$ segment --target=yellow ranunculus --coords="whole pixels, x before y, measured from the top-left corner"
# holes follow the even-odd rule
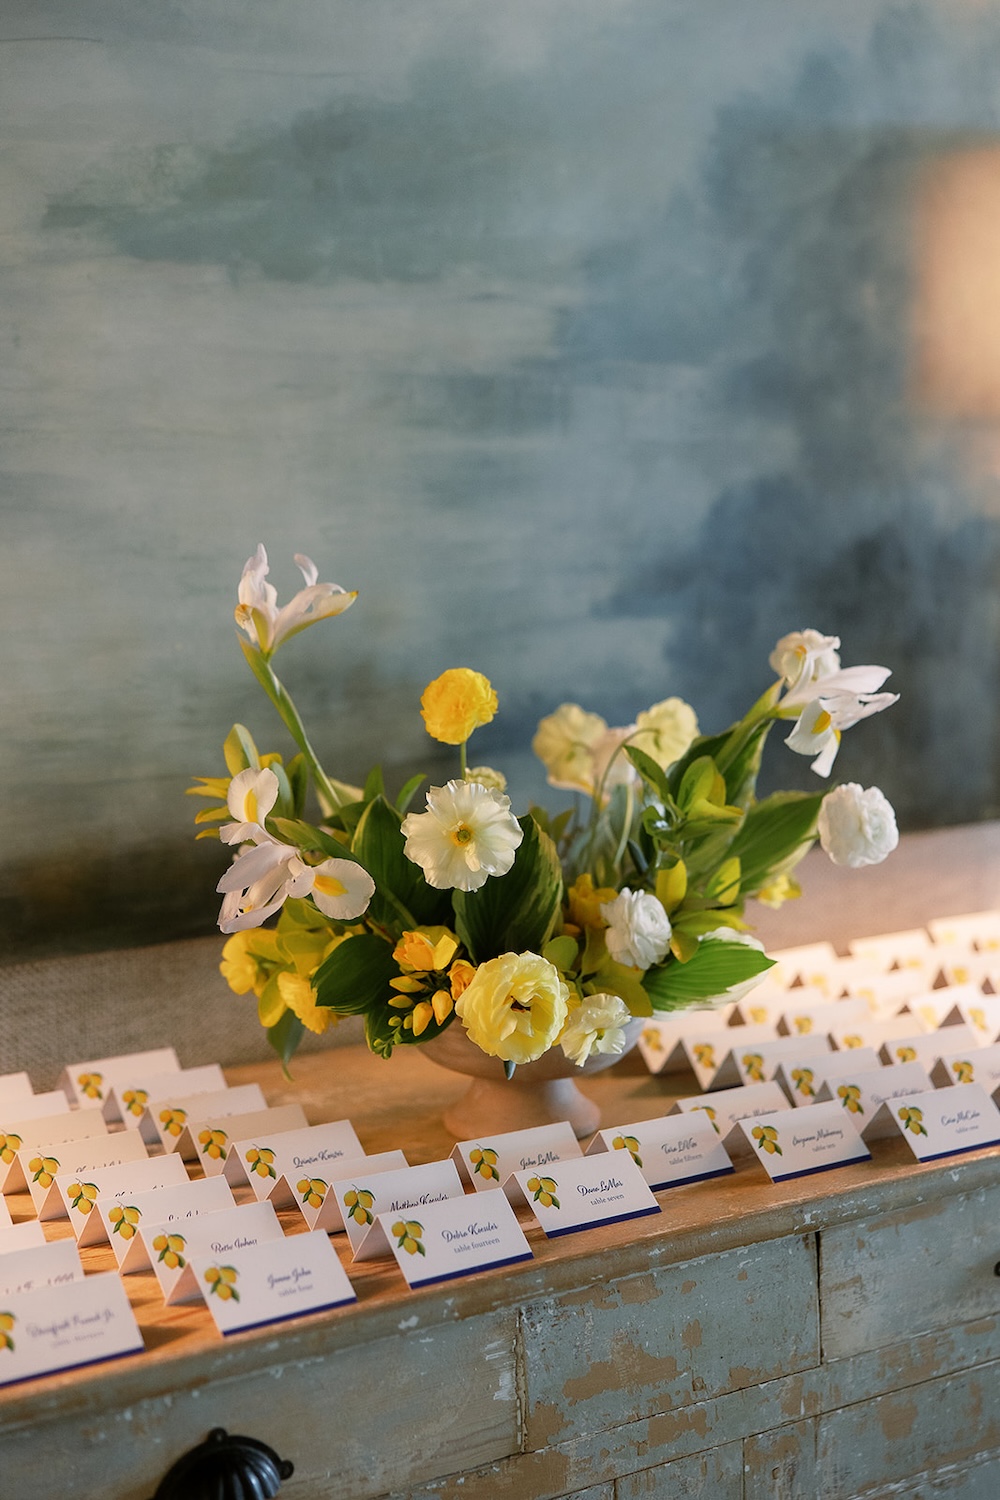
[[[277,981],[279,993],[287,1008],[293,1012],[306,1028],[320,1035],[338,1018],[331,1008],[317,1005],[315,992],[308,979],[287,972],[279,975]]]
[[[439,742],[454,745],[464,744],[475,729],[489,723],[495,715],[498,705],[496,693],[485,676],[468,668],[454,668],[446,671],[428,685],[421,698],[421,713],[428,733]]]
[[[506,954],[483,963],[456,1003],[456,1010],[474,1043],[489,1055],[519,1064],[537,1060],[554,1042],[566,1021],[569,990],[553,965],[535,953]]]

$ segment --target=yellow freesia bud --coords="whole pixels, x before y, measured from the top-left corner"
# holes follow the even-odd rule
[[[475,966],[467,960],[461,958],[451,965],[449,976],[452,998],[456,1001],[468,986],[476,972]]]
[[[467,668],[454,668],[446,671],[428,685],[421,698],[421,713],[428,733],[439,742],[454,745],[464,744],[475,729],[489,723],[495,716],[498,705],[497,696],[488,679],[482,674]]]
[[[596,929],[604,929],[608,924],[600,910],[602,903],[611,903],[619,893],[611,888],[595,888],[590,873],[583,873],[568,891],[569,913],[571,922],[581,927]]]

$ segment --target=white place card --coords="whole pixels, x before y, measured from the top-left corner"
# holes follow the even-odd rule
[[[982,951],[969,950],[956,956],[949,950],[944,952],[941,962],[941,971],[948,985],[971,983],[981,990],[996,993],[1000,988],[1000,953],[993,949]]]
[[[10,1213],[6,1198],[0,1197],[0,1228],[11,1227],[13,1222]]]
[[[84,1270],[76,1242],[71,1239],[63,1239],[27,1247],[0,1256],[0,1299],[19,1292],[29,1292],[82,1280],[84,1276]]]
[[[597,1133],[587,1150],[587,1156],[611,1152],[626,1151],[639,1168],[648,1186],[654,1191],[710,1179],[733,1172],[732,1164],[712,1123],[702,1112],[689,1112],[603,1129]]]
[[[451,1153],[463,1182],[479,1191],[499,1188],[515,1171],[546,1167],[561,1159],[581,1157],[583,1150],[569,1122],[558,1122],[549,1125],[487,1136],[457,1143]]]
[[[120,1278],[115,1271],[88,1275],[82,1281],[6,1296],[0,1319],[0,1385],[144,1351],[143,1340]]]
[[[792,1108],[777,1081],[734,1088],[677,1100],[669,1114],[703,1111],[719,1135],[724,1138],[738,1120]]]
[[[336,1164],[366,1156],[350,1119],[343,1120],[278,1133],[256,1134],[250,1138],[235,1139],[224,1171],[232,1186],[248,1181],[258,1200],[270,1199],[276,1207],[290,1206],[294,1201],[294,1185],[312,1170],[329,1181],[340,1176]]]
[[[8,1121],[4,1129],[5,1142],[0,1149],[0,1184],[5,1195],[26,1191],[27,1181],[23,1172],[20,1153],[26,1152],[25,1161],[30,1156],[33,1147],[49,1148],[59,1141],[80,1139],[107,1135],[107,1127],[99,1110],[95,1109],[70,1110],[66,1101],[66,1108],[37,1118],[25,1118]]]
[[[181,1223],[172,1218],[158,1224],[146,1219],[140,1226],[140,1236],[165,1301],[170,1306],[203,1298],[202,1289],[191,1267],[191,1259],[210,1258],[228,1263],[232,1256],[258,1244],[284,1239],[283,1231],[275,1210],[269,1202],[255,1203],[200,1214]]]
[[[69,1219],[78,1243],[83,1246],[105,1242],[108,1237],[101,1214],[97,1210],[98,1201],[111,1206],[128,1204],[137,1193],[157,1188],[165,1188],[189,1182],[182,1160],[175,1156],[146,1157],[144,1153],[142,1158],[117,1165],[86,1169],[77,1176],[61,1175],[55,1179],[55,1187],[59,1192],[64,1213]]]
[[[737,1045],[749,1048],[753,1044],[776,1039],[776,1026],[764,1024],[728,1027],[716,1032],[691,1029],[682,1039],[682,1046],[688,1067],[694,1074],[700,1090],[708,1090],[731,1048]]]
[[[38,1219],[30,1219],[17,1224],[0,1226],[0,1256],[30,1247],[40,1246],[46,1243],[45,1234]]]
[[[823,1084],[830,1078],[840,1079],[846,1075],[851,1076],[880,1069],[882,1064],[875,1048],[855,1048],[847,1052],[835,1052],[809,1059],[806,1063],[781,1063],[775,1078],[795,1108],[815,1104]]]
[[[511,1205],[502,1191],[483,1199],[470,1194],[425,1206],[407,1217],[383,1214],[378,1217],[383,1232],[409,1287],[417,1288],[532,1259],[532,1251]]]
[[[504,1192],[514,1202],[525,1202],[548,1238],[662,1212],[641,1171],[627,1152],[615,1152],[558,1162],[547,1173],[517,1172],[504,1186]]]
[[[58,1180],[72,1182],[98,1169],[147,1159],[146,1147],[136,1133],[122,1131],[115,1134],[106,1134],[73,1140],[56,1141],[43,1145],[26,1143],[16,1154],[38,1218],[44,1220],[67,1216],[57,1185]]]
[[[230,1116],[215,1114],[198,1117],[194,1113],[188,1120],[178,1144],[178,1150],[183,1157],[199,1161],[206,1176],[223,1175],[230,1156],[233,1142],[261,1133],[276,1133],[305,1128],[309,1124],[301,1104],[293,1103]],[[248,1181],[241,1167],[238,1181]]]
[[[970,1028],[961,1024],[941,1028],[933,1032],[919,1032],[885,1041],[880,1048],[880,1055],[884,1063],[896,1065],[902,1063],[919,1062],[929,1071],[940,1057],[946,1053],[978,1047],[980,1043]]]
[[[200,1286],[218,1331],[224,1335],[350,1304],[356,1301],[356,1294],[327,1235],[321,1231],[312,1231],[234,1251],[228,1258],[201,1258],[192,1262],[192,1270]]]
[[[737,1161],[751,1158],[762,1167],[773,1182],[780,1182],[829,1170],[836,1167],[869,1159],[871,1154],[859,1134],[845,1119],[839,1104],[833,1101],[813,1105],[804,1111],[780,1112],[737,1123],[724,1141],[726,1148]]]
[[[860,1133],[865,1130],[868,1141],[879,1137],[870,1133],[870,1126],[884,1103],[933,1088],[926,1069],[919,1063],[913,1062],[884,1067],[879,1070],[855,1075],[850,1083],[832,1077],[818,1090],[817,1103],[839,1099],[845,1115]],[[891,1124],[884,1128],[884,1134],[892,1134]]]
[[[685,1011],[666,1016],[645,1017],[637,1047],[648,1069],[653,1075],[686,1070],[688,1066],[682,1043],[684,1034],[692,1029],[692,1015],[696,1013],[698,1029],[705,1032],[722,1029],[726,1026],[733,1007],[726,1006],[711,1010]]]
[[[8,1101],[29,1098],[33,1095],[33,1091],[29,1076],[24,1070],[7,1074],[0,1075],[0,1108],[6,1107]]]
[[[4,1122],[8,1122],[12,1125],[30,1120],[56,1115],[64,1115],[70,1112],[69,1102],[62,1089],[35,1094],[20,1094],[9,1097],[0,1097],[0,1132],[8,1128]]]
[[[432,1203],[464,1195],[456,1164],[450,1159],[384,1172],[359,1172],[346,1179],[335,1179],[332,1189],[341,1208],[350,1245],[355,1259],[364,1260],[390,1253],[389,1246],[377,1218],[382,1212],[398,1216]]]
[[[83,1107],[95,1104],[103,1105],[109,1086],[119,1074],[139,1070],[149,1073],[179,1071],[180,1064],[173,1046],[141,1052],[69,1064],[58,1079],[58,1087],[64,1090],[70,1103]]]
[[[806,1061],[811,1057],[824,1055],[833,1049],[826,1034],[814,1036],[783,1036],[766,1041],[734,1044],[712,1079],[712,1090],[756,1084],[773,1080],[782,1061]]]
[[[948,1027],[957,1022],[966,1025],[977,1038],[979,1045],[991,1045],[1000,1040],[1000,996],[984,994],[976,990],[974,986],[956,986],[953,1009],[946,1014],[943,1024]]]
[[[770,952],[769,956],[775,961],[776,967],[768,971],[768,979],[773,985],[788,988],[797,983],[816,983],[817,975],[826,971],[838,962],[838,956],[832,944],[824,940]]]
[[[975,985],[962,984],[936,988],[912,997],[907,1001],[901,1014],[911,1016],[914,1023],[911,1030],[919,1029],[930,1033],[945,1024],[950,1016],[956,1023],[964,1018],[953,1014],[957,1004],[963,1000],[974,1000],[987,998]]]
[[[226,1088],[226,1081],[221,1066],[215,1063],[187,1069],[150,1072],[117,1073],[110,1083],[103,1106],[104,1117],[110,1123],[123,1123],[131,1128],[138,1128],[149,1100],[171,1095],[191,1096],[202,1093],[217,1092]]]
[[[309,1229],[322,1229],[329,1234],[345,1230],[344,1214],[333,1188],[332,1182],[319,1176],[303,1176],[294,1183],[294,1202]],[[396,1150],[337,1161],[337,1172],[346,1175],[381,1173],[406,1169],[409,1165],[402,1150]]]
[[[120,1273],[129,1274],[150,1268],[150,1260],[140,1230],[145,1221],[160,1225],[179,1225],[192,1218],[234,1207],[235,1203],[230,1187],[223,1177],[214,1177],[189,1181],[185,1179],[170,1185],[159,1186],[113,1199],[102,1193],[95,1206],[101,1218],[104,1233],[113,1248]],[[177,1163],[179,1158],[172,1156],[156,1160]]]
[[[831,1026],[827,1034],[834,1047],[842,1052],[871,1047],[877,1051],[887,1040],[910,1034],[913,1030],[913,1018],[906,1012],[900,1015],[878,1019],[872,1017],[867,1020]]]
[[[994,909],[980,912],[933,919],[926,925],[935,945],[966,943],[980,949],[1000,949],[1000,911]]]
[[[1000,1085],[1000,1043],[944,1055],[937,1060],[930,1074],[932,1082],[938,1087],[969,1083],[979,1083],[991,1096]]]
[[[139,1132],[150,1145],[160,1143],[166,1152],[176,1151],[180,1145],[188,1118],[212,1113],[220,1115],[242,1113],[265,1108],[266,1102],[259,1084],[253,1083],[215,1091],[186,1096],[167,1096],[149,1100],[140,1121]],[[195,1155],[193,1147],[189,1147],[189,1155]]]
[[[897,932],[854,939],[848,945],[850,954],[873,962],[888,970],[894,966],[905,967],[925,962],[933,945],[928,931],[922,927]]]
[[[848,956],[841,957],[822,971],[812,972],[809,982],[810,987],[821,992],[829,1002],[850,996],[855,985],[863,983],[882,972],[871,960]]]
[[[933,988],[937,972],[936,964],[917,966],[911,964],[904,968],[875,974],[858,980],[851,985],[850,996],[865,999],[873,1016],[877,1019],[889,1018],[898,1014],[912,997],[926,992]]]
[[[733,1024],[747,1026],[762,1025],[771,1027],[776,1035],[779,1020],[789,1005],[789,996],[798,994],[820,1000],[824,998],[819,991],[811,987],[804,991],[800,989],[789,990],[758,986],[734,1006]]]
[[[917,1161],[928,1161],[1000,1145],[1000,1109],[980,1085],[972,1083],[912,1093],[883,1104],[865,1133],[867,1138],[877,1138],[889,1133],[899,1133]]]
[[[827,1035],[831,1027],[839,1027],[858,1020],[867,1020],[870,1014],[866,1000],[859,997],[832,1000],[821,998],[817,1001],[799,997],[801,991],[791,990],[785,997],[785,1007],[778,1020],[779,1035],[796,1036]]]

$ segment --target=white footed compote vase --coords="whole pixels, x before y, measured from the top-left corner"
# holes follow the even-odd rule
[[[517,1066],[510,1080],[505,1077],[503,1063],[475,1046],[460,1023],[454,1023],[422,1048],[426,1056],[443,1068],[470,1077],[468,1090],[443,1113],[444,1124],[457,1141],[470,1140],[486,1133],[493,1134],[568,1121],[579,1139],[593,1134],[600,1126],[600,1107],[578,1087],[577,1081],[615,1065],[637,1042],[644,1023],[638,1017],[625,1025],[625,1046],[621,1053],[593,1053],[581,1067],[573,1062],[556,1046],[535,1061]]]

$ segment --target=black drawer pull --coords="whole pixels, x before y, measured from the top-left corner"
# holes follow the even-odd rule
[[[159,1485],[152,1500],[272,1500],[278,1493],[284,1480],[292,1475],[294,1467],[290,1461],[280,1459],[269,1446],[250,1437],[229,1434],[221,1427],[212,1430],[205,1441],[191,1450],[173,1465]]]

